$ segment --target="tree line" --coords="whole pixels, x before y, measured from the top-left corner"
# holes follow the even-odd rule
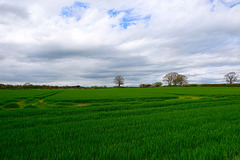
[[[34,85],[28,82],[24,83],[26,84],[20,85],[16,85],[4,84],[0,84],[0,89],[65,89],[84,88],[80,86],[81,85],[73,86],[58,86],[42,85]]]
[[[163,76],[163,82],[167,83],[169,87],[170,86],[184,86],[188,87],[199,86],[240,86],[240,84],[234,84],[235,82],[239,82],[240,80],[240,79],[239,75],[235,72],[230,72],[225,75],[224,74],[224,78],[227,83],[228,84],[188,84],[188,77],[182,74],[180,74],[176,72],[171,72]],[[0,89],[72,89],[87,88],[85,89],[92,88],[94,89],[99,88],[107,88],[107,86],[97,86],[87,87],[83,87],[79,85],[73,86],[60,86],[40,85],[34,85],[28,82],[27,82],[23,85],[12,85],[6,84],[8,85],[2,84],[0,84]],[[124,78],[121,76],[117,76],[114,78],[114,82],[117,86],[114,87],[121,87],[121,85],[124,85]],[[155,82],[157,83],[149,84],[140,84],[139,86],[140,88],[153,87],[160,87],[164,84],[161,82]]]
[[[176,72],[171,72],[167,74],[163,77],[163,82],[167,83],[169,87],[170,86],[205,86],[203,85],[208,86],[213,85],[215,84],[210,84],[196,85],[198,84],[192,85],[188,85],[188,77],[182,74],[180,74]],[[230,85],[233,85],[233,83],[238,82],[240,81],[239,76],[236,72],[230,72],[225,75],[224,76],[225,81]],[[153,84],[140,84],[139,86],[140,88],[153,87],[160,87],[162,86],[162,82],[157,82]],[[124,85],[124,78],[121,76],[116,76],[114,80],[114,83],[119,87],[122,85]],[[214,86],[226,86],[223,84],[217,84]],[[236,84],[235,86],[237,86]]]

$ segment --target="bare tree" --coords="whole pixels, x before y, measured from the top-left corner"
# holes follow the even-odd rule
[[[187,81],[188,77],[184,76],[186,75],[178,74],[177,77],[178,78],[174,81],[176,85],[177,84],[178,84],[182,86],[183,84],[187,84],[188,82]],[[177,82],[175,82],[175,81],[176,81]]]
[[[152,85],[155,87],[161,87],[162,86],[162,82],[157,82]]]
[[[170,86],[175,83],[174,82],[174,81],[177,77],[178,73],[176,72],[172,72],[167,74],[163,77],[163,81],[168,83],[169,87]]]
[[[224,78],[226,81],[227,82],[230,84],[234,83],[235,82],[239,81],[238,77],[240,76],[238,75],[234,72],[230,72],[224,76]]]
[[[114,83],[118,85],[118,87],[119,87],[124,84],[124,78],[121,76],[116,76],[114,80]]]
[[[187,77],[185,75],[179,74],[176,72],[172,72],[167,74],[163,77],[163,81],[168,83],[169,86],[174,85],[181,85],[189,83],[187,81]]]
[[[33,85],[29,82],[27,82],[23,84],[25,85],[23,86],[28,86]]]

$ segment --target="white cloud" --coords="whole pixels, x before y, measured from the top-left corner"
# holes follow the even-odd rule
[[[240,41],[240,4],[230,8],[236,1],[217,1],[199,0],[195,1],[187,0],[182,1],[178,0],[164,1],[156,0],[142,1],[144,0],[130,1],[124,0],[120,1],[114,0],[110,1],[106,0],[100,1],[95,0],[81,1],[90,7],[75,8],[71,16],[62,16],[63,7],[72,7],[76,1],[54,0],[31,1],[27,0],[18,1],[14,0],[1,0],[0,5],[1,10],[0,27],[0,64],[1,70],[0,83],[23,83],[27,81],[34,83],[56,84],[105,85],[111,86],[114,75],[123,75],[127,85],[137,85],[141,83],[151,83],[162,80],[162,76],[168,72],[175,71],[188,75],[190,83],[212,83],[223,82],[223,75],[231,71],[240,72],[240,55],[239,51]],[[124,10],[130,10],[134,16],[128,18],[126,22],[136,23],[135,17],[142,18],[150,15],[151,17],[147,22],[139,21],[135,24],[124,28],[120,25],[125,15],[121,13],[113,17],[108,14],[109,10],[119,11]]]

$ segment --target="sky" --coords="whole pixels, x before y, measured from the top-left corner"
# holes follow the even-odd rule
[[[120,75],[125,79],[125,86],[137,86],[142,83],[153,83],[161,81],[164,75],[170,72],[176,72],[186,75],[190,84],[217,83],[225,83],[223,76],[231,71],[240,74],[240,0],[132,0],[84,0],[80,1],[68,0],[0,0],[0,83],[7,84],[23,84],[28,81],[33,84],[99,86],[114,86],[114,77]]]

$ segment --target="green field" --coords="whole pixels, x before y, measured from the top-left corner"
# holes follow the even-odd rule
[[[240,87],[162,87],[160,88],[135,88],[89,89],[59,90],[0,90],[0,159],[18,159],[108,159],[112,160],[119,159],[211,159],[227,159],[235,160],[240,159]]]

